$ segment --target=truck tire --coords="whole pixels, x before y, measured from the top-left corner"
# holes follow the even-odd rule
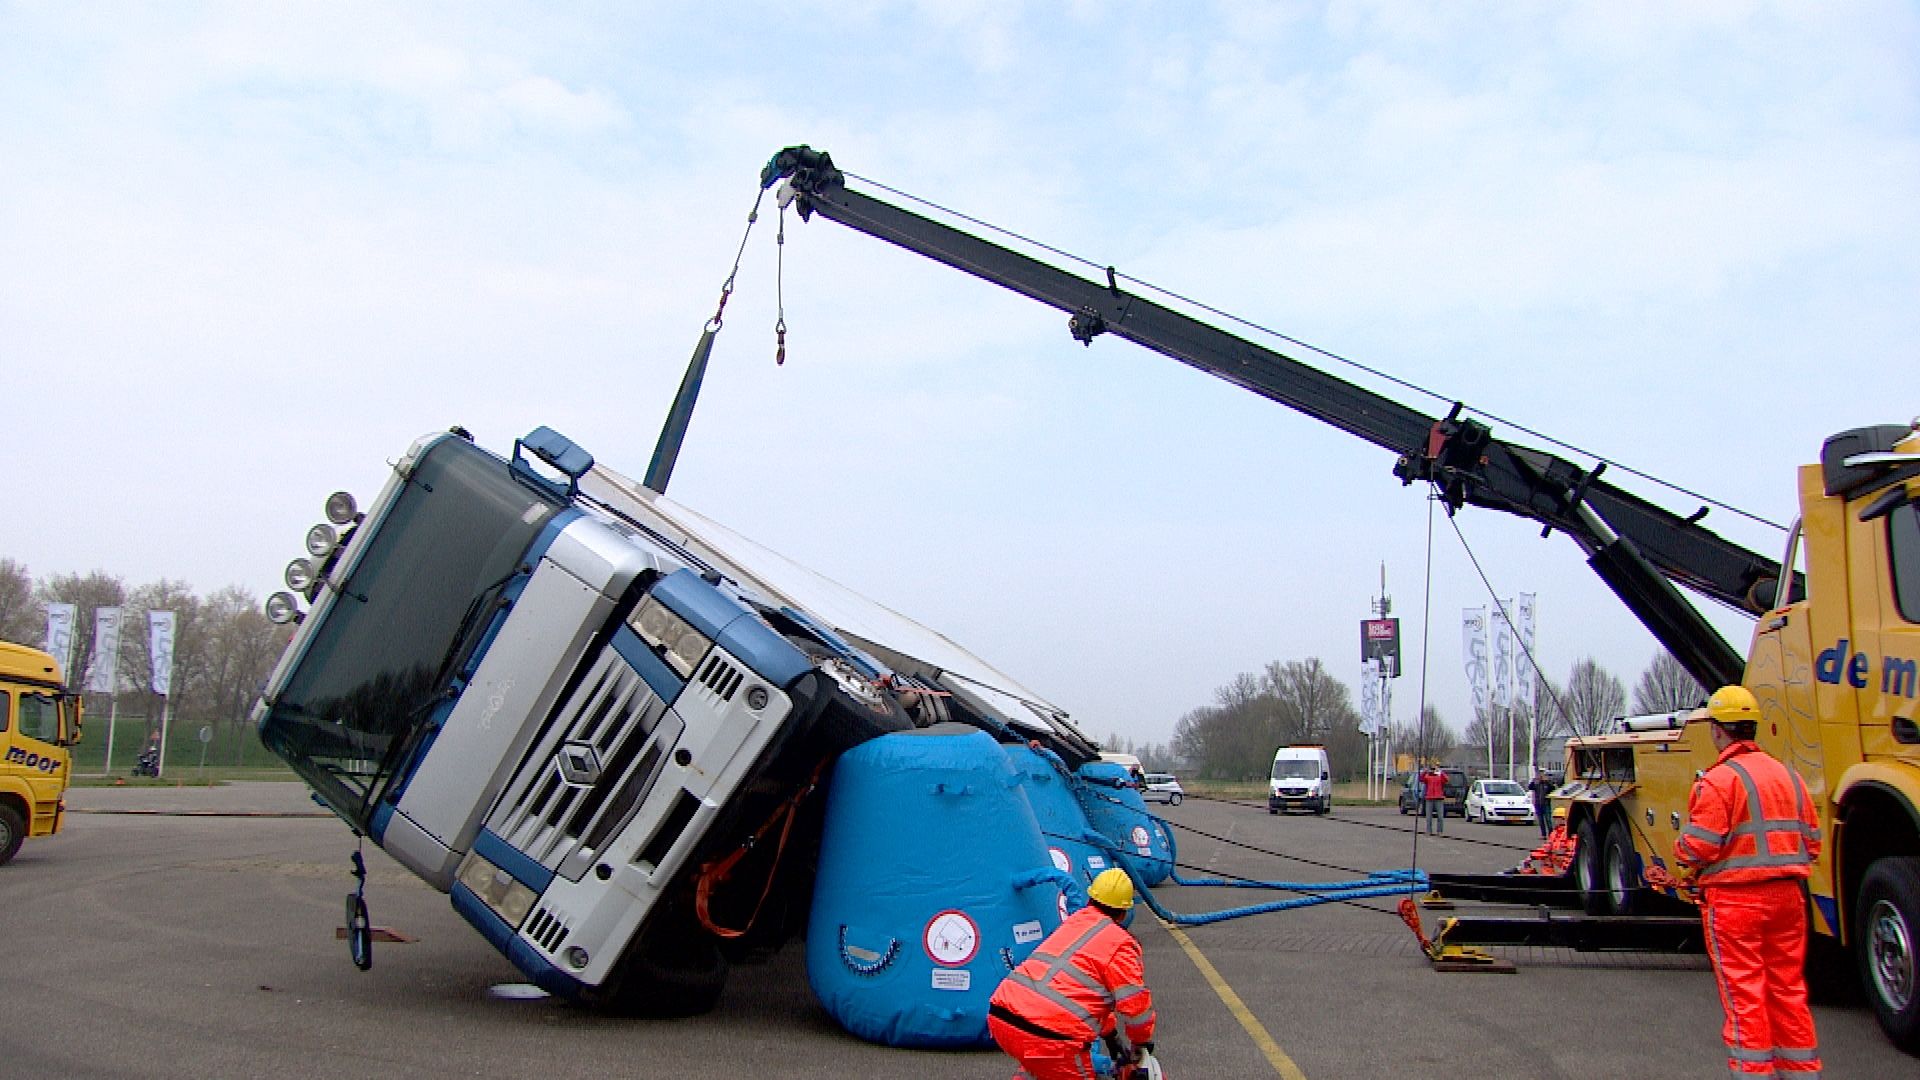
[[[18,851],[26,835],[26,825],[20,814],[10,805],[0,804],[0,866],[7,864]]]
[[[1908,1053],[1920,1053],[1920,856],[1900,856],[1880,858],[1870,865],[1862,881],[1855,909],[1856,946],[1861,982],[1885,1033],[1896,1046]]]
[[[1572,868],[1584,911],[1591,915],[1606,915],[1608,900],[1604,885],[1603,854],[1600,842],[1601,834],[1594,819],[1588,818],[1582,820],[1575,830],[1576,848],[1572,862]]]
[[[620,985],[603,1009],[615,1015],[654,1018],[681,1018],[705,1014],[716,1007],[728,977],[728,962],[713,938],[691,926],[676,933],[652,933],[640,945],[636,953],[624,961]]]
[[[880,735],[913,729],[914,724],[889,691],[876,687],[860,672],[826,646],[807,638],[795,636],[788,639],[815,663],[817,676],[828,683],[831,700],[819,714],[814,731],[817,738],[836,754]]]
[[[1643,907],[1641,887],[1642,859],[1634,847],[1627,822],[1617,817],[1606,831],[1601,854],[1601,868],[1606,894],[1608,913],[1615,915],[1640,914]]]

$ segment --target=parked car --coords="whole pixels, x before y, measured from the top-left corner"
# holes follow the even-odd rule
[[[1464,769],[1447,767],[1442,770],[1445,774],[1444,791],[1446,800],[1444,810],[1447,815],[1464,817],[1466,813],[1466,798],[1469,786],[1469,780]],[[1404,815],[1420,812],[1423,799],[1418,770],[1407,774],[1397,800],[1400,812]]]
[[[1486,823],[1500,822],[1535,823],[1536,817],[1531,795],[1525,787],[1511,780],[1483,779],[1474,781],[1465,799],[1465,815],[1468,820]]]
[[[1143,800],[1150,802],[1164,802],[1170,805],[1178,805],[1183,801],[1184,792],[1176,777],[1166,773],[1147,773],[1142,791]]]

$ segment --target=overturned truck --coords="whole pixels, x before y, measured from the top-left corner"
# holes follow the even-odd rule
[[[457,428],[414,442],[371,507],[336,493],[267,608],[274,620],[298,625],[253,714],[260,736],[355,831],[451,898],[454,908],[540,988],[580,1003],[653,1012],[702,1012],[718,998],[730,960],[778,943],[805,926],[822,811],[808,795],[841,752],[882,734],[955,721],[1047,750],[1072,767],[1098,755],[1061,712],[942,637],[799,568],[609,470],[555,431],[541,427],[500,457]],[[752,838],[778,817],[784,844],[753,845]],[[352,930],[366,955],[364,909]]]

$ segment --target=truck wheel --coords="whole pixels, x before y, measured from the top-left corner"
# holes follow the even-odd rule
[[[654,933],[641,943],[639,952],[625,961],[620,985],[605,1009],[617,1015],[657,1018],[678,1018],[706,1014],[717,1005],[728,975],[728,964],[715,940],[694,928],[675,933]]]
[[[1601,855],[1601,865],[1610,913],[1614,915],[1638,914],[1641,907],[1641,859],[1633,846],[1627,823],[1623,820],[1615,820],[1607,830]]]
[[[4,865],[12,859],[19,849],[26,835],[26,825],[20,814],[8,805],[0,804],[0,865]]]
[[[1884,1031],[1895,1045],[1907,1053],[1920,1053],[1920,856],[1878,858],[1869,868],[1860,887],[1854,922],[1861,980]]]
[[[830,684],[831,699],[818,716],[814,732],[834,753],[849,749],[879,735],[913,729],[913,722],[888,691],[874,685],[865,675],[824,645],[803,637],[790,637],[789,641],[814,661],[817,675]]]
[[[1607,896],[1605,891],[1602,862],[1603,855],[1599,839],[1600,834],[1595,822],[1590,818],[1582,820],[1575,830],[1576,848],[1573,859],[1573,870],[1585,913],[1592,915],[1606,914]]]

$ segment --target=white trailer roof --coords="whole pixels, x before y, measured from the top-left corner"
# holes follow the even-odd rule
[[[580,481],[581,490],[594,499],[659,532],[741,583],[814,617],[839,632],[902,653],[968,685],[966,689],[1008,720],[1030,726],[1062,728],[1085,739],[1067,720],[1067,711],[1043,699],[1038,693],[940,633],[807,568],[704,515],[597,463]]]

